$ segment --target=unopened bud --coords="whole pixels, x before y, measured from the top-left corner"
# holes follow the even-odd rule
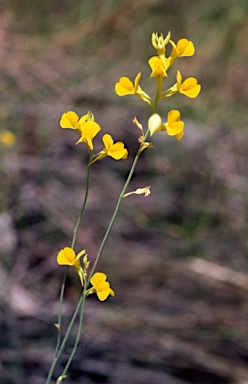
[[[151,137],[155,132],[157,132],[161,130],[162,121],[160,115],[156,113],[155,113],[149,118],[148,122],[148,126],[150,133]]]

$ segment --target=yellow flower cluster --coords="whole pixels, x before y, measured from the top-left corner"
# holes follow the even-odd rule
[[[162,90],[163,79],[168,77],[168,71],[178,58],[183,57],[192,56],[195,51],[193,43],[185,38],[181,39],[176,43],[171,40],[170,31],[165,38],[153,32],[151,41],[153,46],[157,51],[157,55],[150,58],[148,62],[151,69],[151,73],[150,77],[155,78],[157,82],[157,93],[154,99],[144,92],[139,84],[141,77],[141,73],[138,73],[133,83],[128,77],[121,77],[115,86],[115,90],[118,96],[136,95],[144,101],[149,104],[153,111],[148,121],[148,130],[144,132],[143,127],[135,117],[133,122],[141,132],[139,139],[140,147],[133,166],[134,167],[140,154],[144,149],[153,147],[151,142],[146,141],[149,133],[151,137],[158,132],[166,131],[169,136],[175,136],[177,140],[181,140],[184,134],[184,123],[181,119],[181,114],[176,108],[168,112],[167,122],[163,122],[161,117],[157,112],[157,108],[158,102],[166,98],[174,95],[180,93],[190,98],[196,98],[202,88],[194,77],[187,78],[183,81],[182,75],[178,69],[175,84],[165,91]],[[102,138],[104,148],[98,153],[92,156],[93,145],[93,141],[95,137],[101,129],[100,125],[95,122],[93,113],[89,112],[80,118],[74,111],[68,111],[62,115],[60,122],[61,128],[67,128],[76,130],[79,135],[79,139],[76,144],[84,142],[89,150],[90,155],[89,166],[104,157],[109,156],[116,160],[126,159],[129,154],[122,141],[114,143],[114,141],[110,134],[104,134]],[[76,255],[75,251],[72,248],[66,247],[58,253],[57,260],[58,264],[62,265],[73,266],[78,274],[82,285],[86,289],[87,281],[87,271],[90,263],[85,250],[83,250]],[[99,300],[104,301],[110,295],[114,296],[114,292],[107,281],[107,276],[103,273],[97,272],[90,278],[91,288],[87,289],[86,296],[93,293],[97,294]],[[150,185],[143,188],[139,188],[134,191],[124,194],[124,190],[122,198],[133,194],[149,196],[150,192]],[[166,53],[169,43],[171,47],[170,54]],[[80,263],[80,259],[83,255],[83,268]]]
[[[159,35],[153,32],[151,41],[153,46],[157,51],[157,55],[152,57],[147,61],[151,69],[151,77],[156,78],[157,82],[157,93],[154,101],[146,92],[144,92],[139,84],[141,73],[136,76],[134,83],[133,83],[126,77],[121,77],[115,86],[115,90],[118,96],[123,96],[131,94],[135,94],[152,107],[154,113],[149,120],[148,125],[151,137],[155,132],[166,131],[169,136],[174,136],[179,140],[183,137],[184,131],[184,124],[180,119],[180,112],[177,110],[172,110],[168,112],[168,122],[163,124],[161,118],[156,112],[158,102],[163,99],[171,96],[177,93],[183,94],[190,98],[196,98],[202,88],[194,77],[189,77],[183,81],[182,76],[179,70],[177,72],[176,81],[177,82],[164,92],[162,89],[163,78],[168,76],[167,72],[172,65],[178,58],[183,57],[191,56],[195,53],[195,49],[193,43],[185,38],[181,39],[176,43],[171,40],[170,31],[164,39],[163,34]],[[172,46],[170,54],[166,56],[166,52],[168,44]]]
[[[57,256],[57,261],[59,265],[75,266],[74,267],[80,278],[82,286],[86,285],[87,271],[90,263],[87,258],[86,250],[83,250],[76,255],[75,251],[69,247],[65,247],[64,249],[60,250]],[[90,282],[94,286],[86,291],[86,296],[91,294],[96,293],[100,301],[103,301],[107,299],[109,295],[113,296],[115,295],[114,291],[110,288],[110,284],[106,281],[107,277],[103,272],[97,272],[91,277]],[[81,266],[80,259],[84,254],[84,259],[83,261],[84,267]]]
[[[60,126],[63,128],[67,128],[77,130],[81,138],[75,143],[77,144],[84,141],[87,146],[89,151],[93,151],[93,139],[101,129],[100,125],[94,121],[94,115],[90,112],[83,116],[79,119],[78,115],[74,111],[69,111],[63,114],[60,121]],[[124,143],[120,142],[114,143],[114,142],[110,134],[105,134],[102,139],[105,147],[101,152],[95,155],[93,160],[89,165],[107,156],[114,158],[115,160],[126,159],[128,155],[128,150],[124,147]]]

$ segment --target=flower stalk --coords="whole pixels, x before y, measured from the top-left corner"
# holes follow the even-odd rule
[[[60,384],[66,377],[69,368],[77,349],[82,331],[85,302],[87,297],[95,293],[100,301],[104,301],[110,296],[116,295],[108,281],[105,273],[96,271],[121,205],[123,198],[133,194],[147,196],[151,193],[150,186],[126,193],[140,156],[145,149],[154,147],[148,138],[159,132],[164,132],[180,141],[184,134],[184,123],[181,119],[181,114],[176,108],[167,112],[167,122],[157,113],[159,103],[165,99],[179,93],[191,98],[197,97],[201,89],[196,79],[192,77],[183,80],[180,71],[177,70],[176,83],[163,92],[163,82],[167,80],[170,67],[181,57],[193,56],[195,49],[193,43],[185,38],[180,40],[176,44],[171,38],[170,31],[165,38],[157,33],[152,34],[152,44],[158,53],[147,61],[151,69],[150,77],[156,79],[156,95],[154,99],[146,93],[140,85],[141,73],[136,76],[134,82],[123,76],[115,86],[116,95],[121,96],[133,95],[138,97],[152,108],[152,113],[148,121],[146,131],[136,118],[132,121],[140,131],[138,139],[139,147],[135,156],[126,180],[118,198],[115,208],[92,267],[89,274],[90,261],[85,249],[75,253],[77,235],[86,205],[89,191],[90,170],[96,161],[103,160],[107,155],[116,161],[125,160],[128,156],[128,151],[123,142],[115,142],[110,134],[105,133],[102,138],[104,147],[98,154],[93,154],[95,136],[101,131],[100,125],[96,123],[93,115],[90,111],[80,118],[75,112],[69,111],[63,114],[60,121],[61,128],[68,128],[78,131],[79,138],[76,144],[84,144],[89,152],[85,196],[72,237],[71,247],[65,247],[58,252],[57,259],[58,264],[66,267],[61,287],[58,320],[56,326],[58,330],[57,341],[54,357],[47,379],[46,384],[50,384],[55,368],[65,348],[66,344],[80,312],[79,322],[75,341],[72,350],[62,373],[57,380],[56,384]],[[71,265],[79,276],[82,289],[82,294],[63,338],[61,337],[62,315],[62,308],[68,270]],[[167,55],[168,47],[171,47],[171,52]],[[83,263],[80,262],[83,257]]]

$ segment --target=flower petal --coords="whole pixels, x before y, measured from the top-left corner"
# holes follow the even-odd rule
[[[179,134],[183,131],[184,127],[184,122],[182,121],[178,121],[180,122],[175,122],[170,125],[167,125],[167,134],[170,136],[175,136]]]
[[[99,292],[98,291],[96,292],[98,297],[100,301],[105,301],[109,295],[110,294],[110,290],[107,290]]]
[[[101,130],[100,125],[93,121],[87,121],[81,124],[80,124],[79,128],[82,136],[85,137],[86,137],[92,140],[100,130]]]
[[[115,86],[115,92],[116,92],[118,96],[122,96],[135,93],[134,92],[134,87],[132,82],[126,77],[121,77],[119,81]],[[137,80],[137,77],[136,78]]]
[[[78,253],[75,260],[79,260],[84,254],[85,256],[86,251],[84,250],[82,250],[82,251]]]
[[[141,77],[141,73],[138,73],[138,74],[135,79],[134,84],[134,93],[135,93],[139,92],[137,91],[140,90],[139,83]]]
[[[87,121],[88,117],[89,118],[91,114],[89,111],[88,113],[84,115],[79,119],[78,124],[81,124]]]
[[[112,296],[115,296],[115,292],[110,288],[110,292],[108,293]]]
[[[179,70],[177,72],[177,76],[176,77],[178,86],[180,86],[182,82],[182,76]]]
[[[99,272],[97,272],[91,277],[90,282],[91,283],[93,287],[97,289],[98,285],[105,281],[106,281],[107,277],[106,274]]]
[[[86,121],[79,125],[79,130],[81,137],[76,144],[77,144],[80,142],[86,142],[87,145],[92,151],[93,147],[92,140],[100,130],[100,125],[93,121]]]
[[[112,135],[106,134],[105,134],[102,139],[102,140],[107,151],[107,153],[110,149],[111,151],[111,148],[114,142],[111,136]]]
[[[195,78],[191,77],[191,78],[186,79],[183,83],[180,89],[180,93],[184,94],[189,97],[192,98],[193,98],[197,97],[201,89],[201,85],[197,84],[197,80]]]
[[[66,247],[60,251],[57,256],[57,261],[59,265],[70,265],[70,266],[74,265],[75,258],[76,256],[74,250],[68,247]]]
[[[109,283],[105,281],[105,282],[100,283],[98,286],[97,291],[97,295],[100,301],[102,301],[106,300],[110,293],[110,285]]]
[[[168,123],[169,125],[173,122],[181,120],[180,119],[181,114],[180,113],[178,110],[172,110],[168,112]]]
[[[160,57],[157,56],[154,56],[149,59],[148,63],[150,66],[152,70],[151,77],[167,77],[166,69],[168,68],[169,64],[169,60],[166,58],[165,57],[163,61]]]
[[[195,53],[195,49],[193,43],[190,41],[184,38],[185,39],[180,39],[177,44],[177,47],[179,54],[180,57],[187,56],[191,56]]]
[[[75,112],[71,111],[67,111],[69,112],[63,114],[60,121],[60,125],[62,128],[66,128],[75,129],[77,128],[78,119],[78,115]]]
[[[119,159],[126,158],[128,154],[126,147],[125,149],[124,147],[124,143],[120,142],[116,142],[118,143],[113,144],[108,154],[110,156],[116,160],[121,160]]]

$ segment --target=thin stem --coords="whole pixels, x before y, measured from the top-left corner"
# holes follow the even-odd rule
[[[51,379],[56,365],[66,345],[66,343],[71,332],[72,328],[74,324],[78,313],[85,299],[85,295],[83,293],[82,295],[77,306],[69,325],[66,333],[59,349],[56,356],[55,356],[48,375],[47,379],[46,384],[50,384]]]
[[[112,217],[109,225],[106,232],[100,247],[95,261],[90,274],[87,281],[87,285],[88,287],[91,278],[94,273],[95,270],[100,258],[108,238],[116,218],[117,214],[119,210],[122,199],[124,195],[132,177],[134,171],[140,155],[142,153],[142,149],[140,148],[137,153],[134,160],[130,171],[124,186],[121,192],[119,197]],[[149,130],[148,129],[143,139],[145,141],[147,136],[149,132]]]
[[[62,314],[62,309],[64,294],[65,286],[68,270],[68,266],[67,266],[64,274],[62,283],[61,288],[59,305],[59,309],[57,326],[58,330],[57,340],[55,352],[55,356],[56,356],[60,345],[61,337],[61,332]]]
[[[49,372],[46,384],[50,384],[50,381],[56,365],[64,349],[80,308],[81,306],[81,313],[78,332],[74,347],[69,359],[63,372],[61,376],[62,381],[68,369],[77,348],[79,340],[82,327],[83,315],[84,310],[85,298],[86,289],[95,270],[104,248],[114,223],[123,197],[130,182],[132,177],[139,158],[143,150],[140,147],[135,157],[130,171],[126,181],[118,199],[113,215],[102,242],[97,256],[93,266],[90,274],[87,280],[84,285],[84,290],[70,323],[66,333],[62,342],[54,358],[54,360]],[[86,193],[84,203],[81,211],[79,217],[76,227],[75,227],[73,239],[72,243],[72,247],[74,246],[78,229],[84,208],[86,203],[88,193],[89,169],[88,171],[87,178],[87,182]],[[148,135],[149,131],[148,129],[143,139],[145,141]]]
[[[153,113],[156,113],[158,101],[160,100],[162,87],[162,78],[158,77],[160,78],[157,78],[157,82],[158,86],[156,95],[155,100],[153,106]]]
[[[61,341],[61,336],[62,314],[62,309],[66,280],[68,272],[68,267],[67,267],[64,274],[62,283],[61,288],[59,305],[59,309],[57,326],[58,330],[56,347],[55,349],[54,360],[56,361],[57,356],[59,349]],[[71,248],[74,249],[77,234],[81,221],[86,204],[88,196],[89,189],[90,171],[90,166],[88,166],[87,169],[86,187],[84,201],[78,217],[77,223],[74,230]],[[91,162],[92,158],[92,152],[90,149],[88,164]],[[54,369],[56,363],[53,368]]]
[[[85,302],[86,294],[86,285],[84,282],[83,299],[81,306],[81,310],[79,323],[77,335],[72,352],[71,353],[66,365],[63,371],[61,377],[65,376],[68,369],[75,354],[77,349],[81,334],[82,328],[83,319]]]
[[[79,227],[82,217],[86,204],[88,196],[89,188],[90,170],[91,167],[89,166],[88,165],[87,169],[86,188],[84,201],[79,215],[77,223],[74,230],[73,237],[72,241],[71,248],[74,249],[76,238]],[[89,159],[88,164],[90,164],[92,159],[92,152],[90,149],[89,155]]]

